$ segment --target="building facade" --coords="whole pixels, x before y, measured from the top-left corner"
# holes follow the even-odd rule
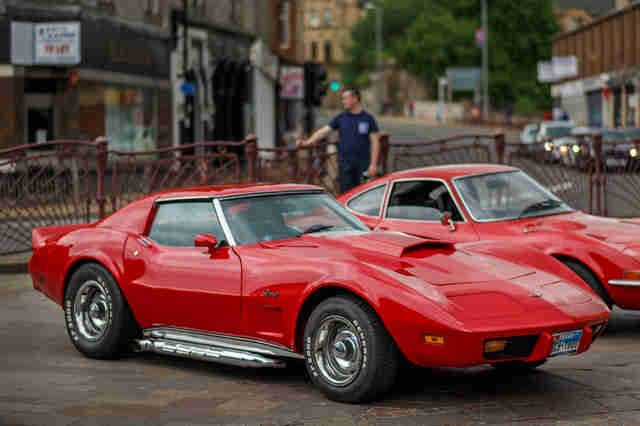
[[[110,150],[139,151],[208,139],[240,139],[254,129],[249,56],[251,45],[255,42],[254,29],[258,19],[253,5],[261,0],[76,0],[0,0],[0,91],[0,97],[4,102],[0,114],[0,148],[57,139],[93,139],[99,136],[108,137]],[[191,104],[184,101],[192,93]]]
[[[367,12],[362,6],[363,2],[358,0],[304,0],[304,60],[321,63],[327,68],[330,81],[341,82],[340,64],[345,61],[345,51],[350,41],[351,32],[357,23]],[[340,103],[339,93],[329,92],[325,99],[325,105],[331,107],[338,107]]]
[[[553,56],[576,56],[578,65],[577,77],[553,84],[552,91],[555,106],[567,111],[570,118],[578,124],[599,127],[640,127],[640,110],[638,106],[638,90],[640,74],[640,3],[635,3],[600,17],[573,31],[563,33],[553,38]]]
[[[256,133],[261,147],[272,148],[294,143],[295,139],[302,136],[301,130],[305,112],[303,106],[303,91],[304,82],[302,78],[303,66],[302,10],[301,6],[302,0],[264,0],[256,2],[255,11],[257,16],[255,30],[258,39],[251,52],[256,103]]]

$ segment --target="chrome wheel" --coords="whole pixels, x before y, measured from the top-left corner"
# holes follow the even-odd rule
[[[83,283],[75,296],[73,314],[75,325],[78,332],[84,339],[91,341],[95,341],[103,337],[108,330],[111,318],[111,310],[107,298],[107,293],[102,284],[94,280],[90,280]]]
[[[363,352],[362,345],[355,326],[349,319],[336,315],[330,315],[322,321],[313,341],[313,356],[319,371],[325,380],[335,386],[346,386],[356,378],[361,369],[363,358]]]

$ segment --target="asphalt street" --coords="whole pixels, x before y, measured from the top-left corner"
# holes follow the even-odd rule
[[[0,384],[0,425],[7,425],[311,425],[457,425],[461,424],[524,425],[634,425],[640,424],[640,313],[614,310],[608,330],[586,354],[554,358],[533,374],[516,376],[500,374],[489,367],[462,369],[423,369],[403,377],[386,400],[364,405],[339,404],[327,400],[306,378],[304,366],[296,363],[284,369],[246,369],[149,354],[137,354],[115,361],[99,361],[86,358],[76,351],[67,337],[61,309],[32,288],[28,275],[0,275]]]

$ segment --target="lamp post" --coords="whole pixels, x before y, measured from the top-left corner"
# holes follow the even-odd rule
[[[376,24],[375,28],[376,44],[376,81],[378,108],[378,112],[382,114],[383,106],[383,68],[382,51],[383,45],[382,36],[383,12],[382,8],[379,4],[377,5],[372,0],[365,5],[367,10],[375,10],[376,14]]]
[[[482,79],[484,96],[483,97],[483,118],[485,122],[489,120],[489,102],[488,83],[489,79],[488,68],[488,39],[489,41],[488,33],[487,0],[482,0],[482,25],[483,33],[482,56]]]

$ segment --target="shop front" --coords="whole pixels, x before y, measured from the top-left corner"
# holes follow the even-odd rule
[[[0,90],[4,89],[9,107],[0,116],[6,125],[0,135],[0,148],[25,144],[37,145],[47,141],[68,139],[89,140],[104,136],[109,140],[109,150],[142,151],[171,145],[172,133],[169,52],[169,36],[154,30],[135,28],[107,18],[87,16],[48,16],[43,12],[37,15],[13,14],[9,23],[10,35],[8,45],[0,48],[0,60],[3,56],[1,49],[8,49],[9,63],[0,66]]]

